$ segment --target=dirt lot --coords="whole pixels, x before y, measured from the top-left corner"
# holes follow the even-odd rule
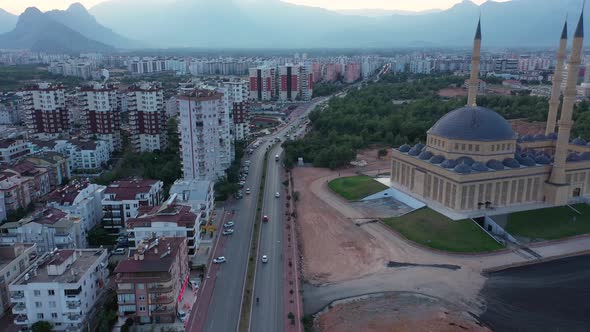
[[[394,331],[399,332],[430,331],[444,332],[465,331],[489,331],[489,329],[480,326],[466,313],[461,312],[451,304],[444,303],[434,298],[408,293],[391,293],[385,295],[366,297],[336,305],[328,311],[322,314],[316,319],[314,328],[319,331],[326,332],[354,332],[358,331],[371,332],[389,332]]]

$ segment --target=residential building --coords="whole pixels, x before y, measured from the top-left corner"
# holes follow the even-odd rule
[[[117,230],[124,228],[127,219],[137,217],[139,206],[156,206],[161,204],[163,200],[163,182],[156,180],[133,179],[129,180],[121,180],[115,181],[108,185],[104,193],[104,197],[102,201],[103,217],[103,224],[106,229]]]
[[[0,245],[0,317],[2,317],[6,311],[10,309],[11,305],[9,290],[8,285],[20,275],[25,269],[29,267],[31,263],[37,255],[36,252],[36,244],[32,243],[17,243],[13,245]]]
[[[244,140],[248,138],[250,134],[250,121],[249,117],[250,109],[250,105],[248,101],[249,93],[248,82],[240,79],[234,79],[222,83],[222,85],[225,90],[225,94],[227,94],[231,110],[230,119],[231,117],[233,138],[236,140]]]
[[[259,67],[255,68],[249,68],[249,83],[250,99],[260,101],[268,101],[272,100],[275,96],[275,85],[276,87],[275,78],[275,68],[267,67]]]
[[[29,215],[15,222],[6,222],[0,226],[0,244],[29,243],[36,243],[38,252],[47,252],[57,248],[86,248],[86,238],[80,226],[81,218],[71,216],[60,210],[53,208],[43,208],[45,209],[35,211]]]
[[[13,281],[9,285],[10,296],[15,324],[22,327],[26,326],[30,328],[33,324],[39,321],[47,321],[51,323],[55,331],[87,331],[91,321],[97,313],[95,305],[102,294],[108,281],[108,258],[106,249],[63,249],[47,253],[43,255]]]
[[[181,95],[177,96],[179,105],[180,117],[179,131],[181,140],[181,155],[183,163],[183,171],[185,179],[215,180],[224,175],[224,171],[230,166],[233,158],[232,150],[233,146],[233,139],[230,133],[230,111],[228,103],[228,97],[219,91],[200,89],[187,90]]]
[[[182,237],[163,237],[159,238],[150,238],[137,245],[139,249],[130,252],[129,257],[120,262],[114,270],[119,312],[119,316],[132,319],[137,323],[154,324],[175,322],[178,310],[183,309],[178,307],[178,299],[186,287],[190,273],[189,269],[187,251],[187,239]]]
[[[131,248],[138,248],[139,243],[154,236],[159,237],[163,236],[170,237],[179,237],[187,239],[188,255],[193,257],[200,243],[200,233],[202,220],[199,211],[192,211],[191,206],[181,205],[176,205],[174,195],[166,202],[162,206],[152,207],[140,207],[136,218],[128,218],[125,224]]]
[[[92,83],[81,88],[79,94],[79,101],[81,108],[84,133],[87,137],[93,137],[108,142],[109,147],[111,152],[121,150],[121,144],[120,127],[121,115],[118,103],[118,89],[111,84]]]
[[[175,200],[177,204],[190,206],[192,210],[200,212],[200,218],[207,223],[211,217],[215,204],[214,181],[178,179],[174,183],[170,189],[170,195],[176,195]]]
[[[361,79],[361,67],[359,63],[354,62],[352,63],[348,63],[345,65],[345,69],[343,82],[348,84],[353,83],[360,79]]]
[[[518,73],[519,61],[518,59],[509,59],[503,58],[505,59],[496,59],[494,62],[494,72],[503,73]]]
[[[20,122],[20,113],[18,108],[13,106],[8,105],[0,104],[0,124],[6,125],[19,124]]]
[[[25,122],[30,132],[41,136],[45,136],[55,138],[63,133],[67,133],[70,128],[69,114],[65,104],[65,86],[48,83],[39,83],[34,85],[29,86],[23,90],[23,106],[25,113]]]
[[[300,68],[299,76],[300,82],[299,87],[300,91],[299,92],[302,100],[311,100],[313,95],[313,81],[314,83],[313,74],[313,69],[311,65],[307,64],[301,64],[299,68]],[[358,67],[360,77],[360,66],[359,69]]]
[[[72,170],[71,159],[65,154],[51,151],[47,151],[28,156],[25,159],[26,161],[41,167],[47,168],[49,172],[50,188],[54,189],[68,181],[71,177],[71,168]]]
[[[95,226],[99,224],[103,216],[102,203],[106,186],[90,183],[86,180],[77,180],[52,192],[47,198],[47,206],[58,209],[72,216],[80,218],[82,234],[84,236]]]
[[[298,65],[288,64],[286,65],[279,66],[279,72],[278,74],[279,78],[278,83],[279,81],[279,100],[286,101],[293,101],[299,98],[299,88],[300,80],[299,76],[300,72],[300,66]]]
[[[127,95],[129,114],[129,123],[131,131],[131,142],[135,150],[139,152],[149,152],[157,150],[164,150],[167,145],[167,132],[166,113],[164,107],[163,89],[156,83],[151,83],[143,82],[129,87]]]
[[[29,145],[27,141],[20,139],[2,139],[0,142],[0,163],[10,163],[15,161],[23,157],[29,155],[30,151]]]
[[[111,154],[109,145],[106,141],[100,140],[90,140],[73,139],[69,140],[50,140],[46,141],[40,140],[32,140],[30,144],[31,149],[34,153],[51,151],[60,153],[68,156],[70,160],[70,166],[71,170],[93,170],[102,167],[110,160]]]
[[[49,171],[46,167],[39,166],[24,160],[6,167],[1,171],[5,174],[12,174],[13,176],[17,176],[23,179],[30,179],[26,183],[30,186],[29,191],[31,194],[31,199],[36,200],[48,194],[51,188],[50,181]]]
[[[139,58],[137,57],[132,59],[132,60],[128,62],[128,69],[131,74],[145,74],[164,71],[168,70],[166,66],[166,60],[162,58],[149,57]]]
[[[33,179],[26,177],[22,177],[17,174],[10,172],[0,172],[0,196],[2,197],[0,207],[2,220],[6,220],[6,217],[20,208],[25,209],[33,200]]]

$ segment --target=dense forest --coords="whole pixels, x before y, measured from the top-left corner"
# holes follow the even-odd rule
[[[448,76],[413,76],[404,74],[396,75],[388,74],[376,83],[370,83],[358,90],[353,90],[343,97],[331,99],[327,107],[323,110],[315,109],[309,116],[313,128],[306,137],[300,140],[285,142],[287,166],[292,166],[298,157],[303,157],[305,162],[312,162],[315,166],[335,168],[346,165],[355,158],[357,150],[373,145],[394,147],[406,143],[425,142],[426,132],[441,116],[454,109],[464,106],[467,98],[442,99],[437,93],[439,89],[450,86],[462,86],[464,77]],[[545,121],[548,108],[548,98],[524,95],[526,96],[478,96],[478,105],[493,109],[508,119],[527,118],[532,121]],[[572,134],[590,138],[590,103],[582,102],[576,108],[575,116],[576,124]]]

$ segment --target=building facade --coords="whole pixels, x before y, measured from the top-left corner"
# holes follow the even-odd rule
[[[26,140],[18,139],[8,139],[4,140],[0,140],[0,163],[10,163],[15,161],[30,154],[30,150],[28,142]]]
[[[127,98],[127,105],[129,112],[129,122],[131,133],[131,141],[135,150],[139,152],[150,152],[158,150],[165,150],[167,146],[167,123],[166,112],[164,106],[164,101],[163,90],[158,83],[152,82],[143,82],[133,86],[128,89]]]
[[[12,245],[0,245],[0,318],[10,309],[11,305],[9,290],[8,285],[20,275],[25,269],[29,267],[31,263],[37,256],[36,247],[35,243],[19,243]]]
[[[268,101],[272,100],[275,96],[276,90],[276,79],[275,74],[276,76],[275,68],[267,67],[259,67],[255,68],[249,68],[249,85],[250,99],[258,101]]]
[[[111,152],[121,150],[121,142],[120,129],[121,116],[118,101],[118,96],[117,89],[114,85],[97,83],[92,83],[81,88],[79,94],[79,101],[81,108],[81,122],[83,123],[84,133],[88,137],[93,137],[107,142]]]
[[[23,106],[25,113],[25,122],[30,132],[36,134],[54,138],[63,133],[67,133],[70,128],[69,114],[65,104],[65,87],[61,85],[46,83],[39,83],[34,85],[29,86],[23,90]]]

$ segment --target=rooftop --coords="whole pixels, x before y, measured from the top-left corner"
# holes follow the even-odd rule
[[[131,250],[128,258],[120,262],[115,269],[113,273],[142,273],[165,272],[169,271],[173,263],[182,243],[186,241],[186,238],[168,237],[162,237],[140,242],[137,250]]]
[[[441,118],[429,129],[427,133],[451,139],[471,141],[499,141],[516,139],[516,136],[509,123],[500,115],[492,110],[483,107],[475,106],[467,106],[452,111],[448,113]]]
[[[85,189],[89,186],[89,182],[84,180],[74,180],[73,183],[57,189],[48,195],[47,200],[48,204],[54,202],[60,205],[72,205],[77,197],[81,191]]]
[[[142,193],[147,194],[150,190],[159,180],[137,179],[133,179],[131,180],[123,180],[115,181],[108,185],[105,191],[105,195],[108,194],[115,194],[115,200],[132,200],[136,199],[137,195]]]
[[[182,179],[174,182],[170,189],[170,194],[177,194],[177,199],[182,202],[193,201],[206,201],[211,187],[211,181],[203,180],[186,180]]]
[[[28,223],[33,222],[46,225],[51,225],[56,227],[61,226],[61,224],[57,225],[59,221],[66,217],[67,214],[58,209],[52,208],[46,208],[43,210],[38,210],[16,222],[7,222],[1,225],[0,224],[0,229],[6,229],[17,228]]]
[[[33,247],[36,245],[33,243],[17,243],[13,245],[0,245],[0,271],[22,254],[28,249]]]
[[[156,207],[141,207],[138,211],[138,218],[128,218],[125,225],[132,228],[137,227],[151,227],[152,222],[172,222],[177,224],[180,226],[194,226],[198,219],[198,215],[192,212],[190,206],[178,205],[168,205],[164,204]]]

